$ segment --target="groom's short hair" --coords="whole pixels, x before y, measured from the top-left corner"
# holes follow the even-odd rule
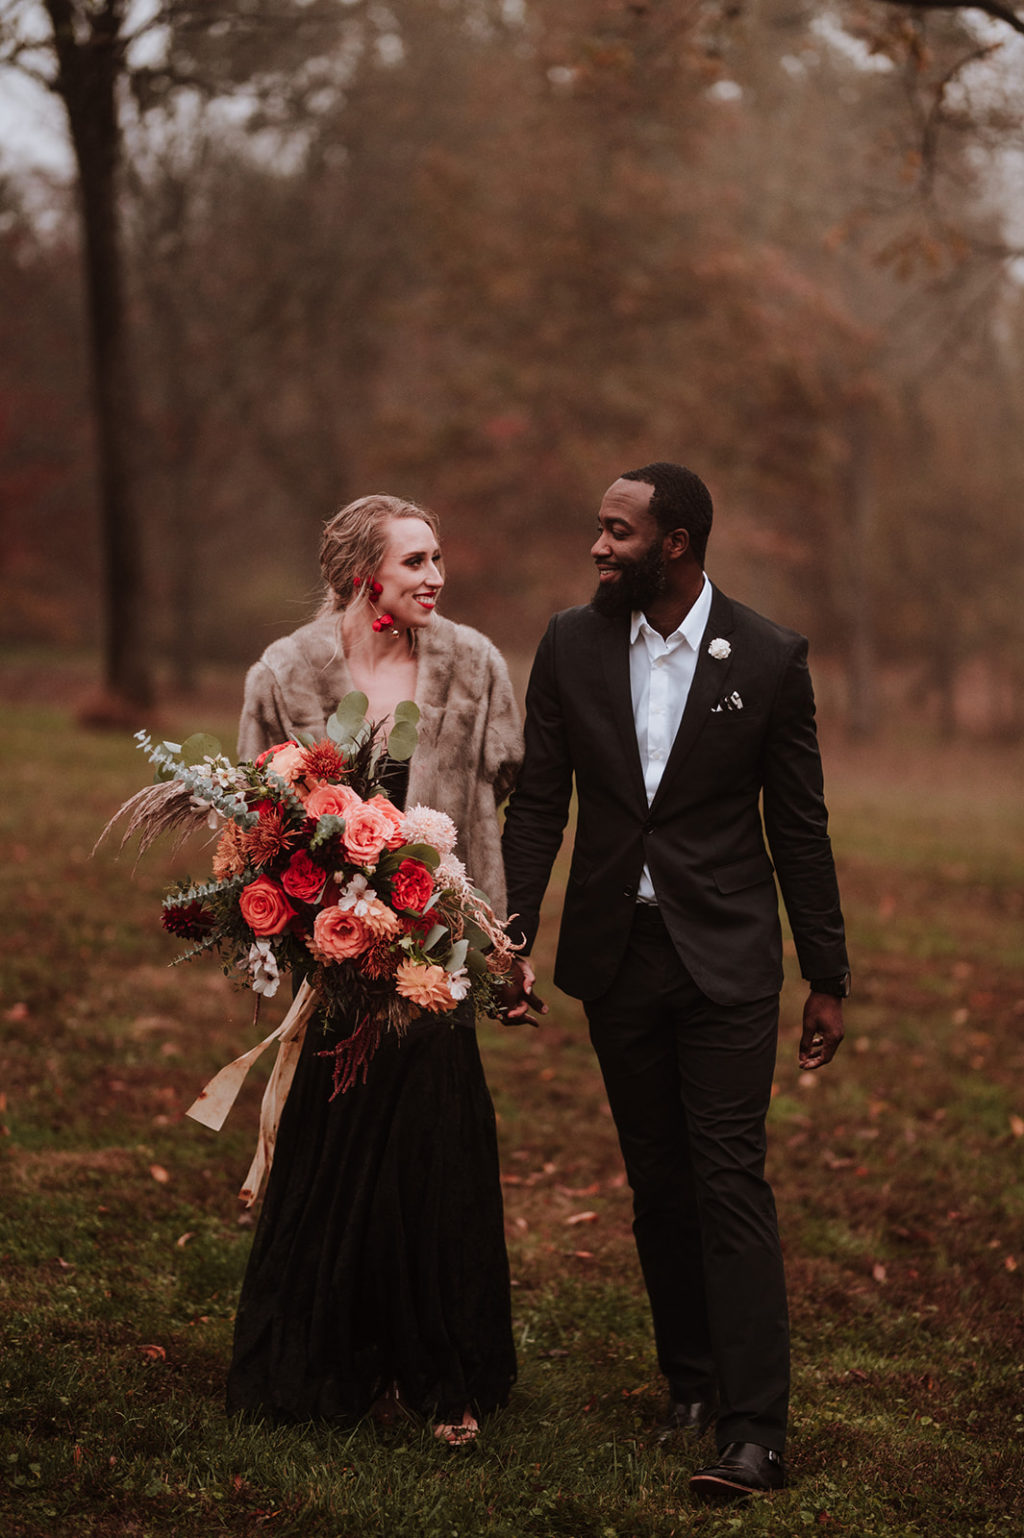
[[[641,468],[625,472],[620,478],[650,484],[654,491],[648,508],[664,534],[678,528],[685,528],[689,535],[692,553],[703,568],[713,516],[713,502],[708,488],[698,475],[685,467],[671,462],[654,462]]]

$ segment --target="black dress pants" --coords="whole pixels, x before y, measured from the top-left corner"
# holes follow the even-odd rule
[[[720,1402],[717,1434],[719,1447],[738,1440],[784,1451],[789,1385],[788,1309],[774,1198],[764,1175],[767,1115],[776,1053],[778,995],[739,1005],[716,1005],[701,992],[680,960],[657,909],[638,905],[626,957],[609,991],[586,1005],[591,1039],[599,1059],[634,1199],[634,1235],[651,1306],[659,1364],[675,1401],[690,1402],[717,1392]]]

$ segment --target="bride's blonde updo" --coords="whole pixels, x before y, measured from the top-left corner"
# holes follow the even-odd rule
[[[367,600],[366,581],[375,574],[383,559],[388,544],[388,524],[395,518],[419,519],[425,522],[439,540],[439,520],[434,513],[402,498],[372,493],[345,506],[326,523],[321,540],[320,565],[326,587],[321,612],[336,612]]]

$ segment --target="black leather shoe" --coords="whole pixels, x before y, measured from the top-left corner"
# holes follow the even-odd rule
[[[743,1500],[753,1495],[782,1489],[786,1483],[785,1465],[782,1454],[754,1443],[732,1442],[721,1451],[715,1463],[695,1473],[690,1480],[690,1488],[696,1498],[706,1503],[721,1504]]]
[[[683,1402],[670,1400],[667,1419],[655,1427],[653,1434],[657,1442],[664,1443],[678,1434],[695,1439],[701,1438],[714,1423],[717,1413],[717,1399]]]

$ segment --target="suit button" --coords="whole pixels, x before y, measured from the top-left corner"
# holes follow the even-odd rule
[[[649,821],[643,827],[642,832],[646,835],[650,835],[654,833],[655,829],[655,825]]]

